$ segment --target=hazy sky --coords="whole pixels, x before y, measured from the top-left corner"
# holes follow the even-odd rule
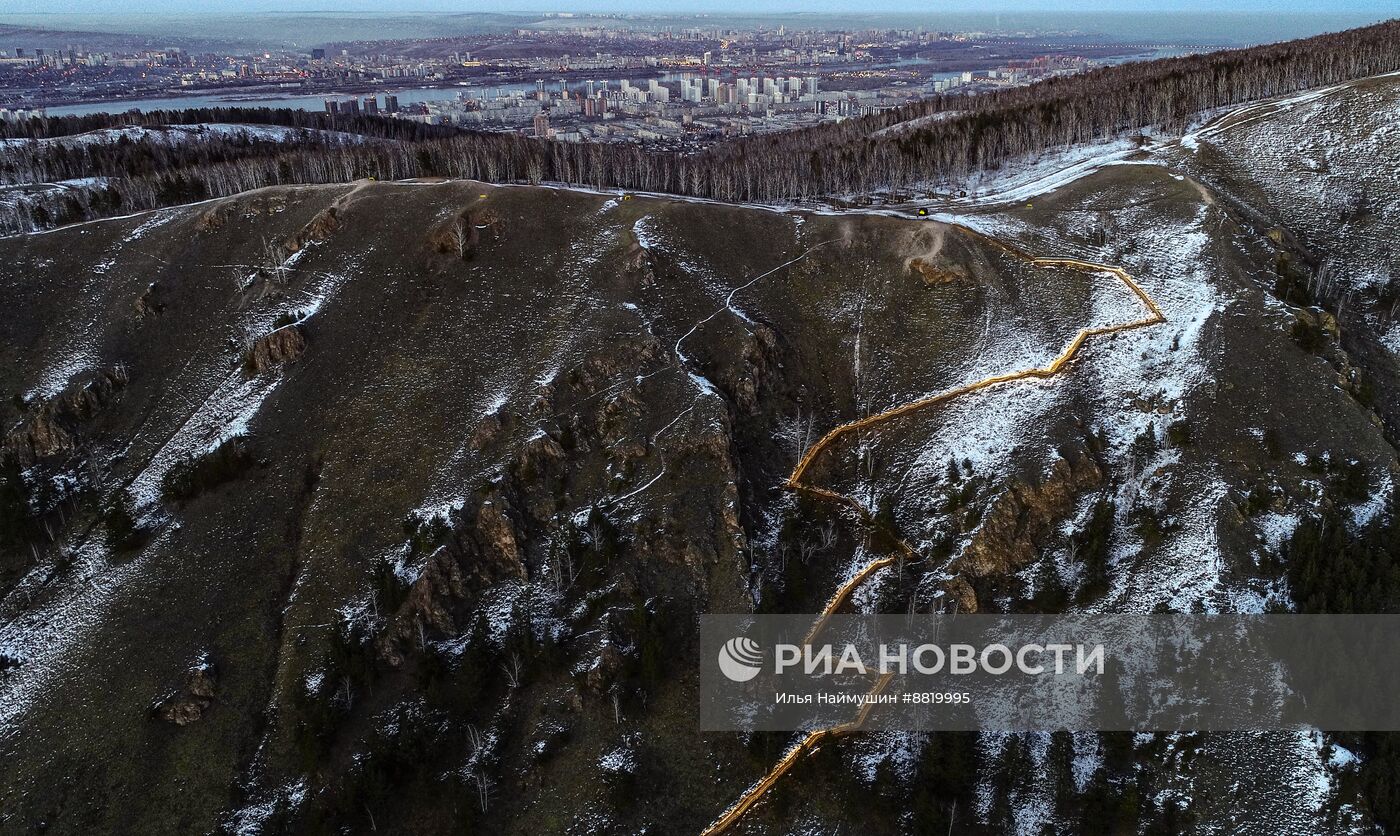
[[[0,0],[0,23],[69,32],[119,32],[155,38],[217,44],[221,50],[232,44],[302,48],[349,40],[462,36],[481,24],[471,17],[438,18],[418,13],[504,13],[535,14],[554,11],[680,15],[710,12],[719,24],[768,15],[824,14],[841,26],[880,26],[880,15],[889,15],[890,25],[971,30],[1006,30],[1065,29],[1117,39],[1138,38],[1164,43],[1241,45],[1290,39],[1369,24],[1388,17],[1400,17],[1400,0],[383,0]]]
[[[671,13],[707,11],[750,14],[807,12],[820,13],[853,13],[896,12],[934,16],[941,12],[1018,11],[1078,11],[1171,12],[1356,13],[1400,16],[1400,0],[1039,0],[938,0],[864,0],[858,4],[845,0],[255,0],[17,0],[0,0],[0,21],[5,13],[28,14],[55,12],[87,14],[216,13],[238,13],[256,11],[406,12],[411,11],[456,12],[533,12],[556,11]]]

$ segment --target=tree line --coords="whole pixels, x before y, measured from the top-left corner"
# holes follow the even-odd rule
[[[0,155],[0,185],[51,183],[83,178],[137,178],[175,169],[198,169],[248,158],[277,155],[292,149],[311,150],[347,143],[369,142],[374,140],[358,136],[306,130],[299,130],[278,134],[261,134],[256,126],[246,131],[223,131],[176,128],[155,129],[136,134],[121,134],[111,141],[9,141]]]
[[[7,143],[8,152],[23,158],[11,171],[105,177],[99,183],[36,194],[0,207],[0,227],[18,231],[282,184],[339,182],[366,177],[388,180],[434,176],[501,182],[544,182],[671,193],[737,202],[783,202],[906,191],[956,183],[979,171],[993,170],[1012,159],[1058,147],[1153,129],[1176,134],[1198,115],[1216,109],[1400,69],[1400,20],[1278,44],[1119,65],[986,94],[939,96],[885,112],[783,133],[742,138],[693,153],[652,150],[636,145],[542,141],[517,134],[481,132],[366,115],[345,116],[289,110],[217,108],[28,120],[4,127],[12,138],[41,139],[119,126],[244,122],[301,128],[289,142],[228,145],[215,138],[137,151],[88,150],[82,164],[60,159],[59,143]],[[358,134],[376,141],[350,143],[326,141],[322,130]],[[881,133],[882,129],[919,119],[901,131]]]
[[[198,125],[214,123],[238,123],[279,126],[306,130],[333,131],[379,138],[410,141],[451,136],[459,132],[458,128],[368,114],[336,114],[287,108],[247,107],[234,106],[142,111],[134,109],[123,112],[57,116],[37,115],[29,118],[0,122],[0,139],[49,139],[73,136],[105,129],[132,127],[156,128],[175,125]]]

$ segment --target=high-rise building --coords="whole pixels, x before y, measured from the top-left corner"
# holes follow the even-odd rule
[[[325,113],[333,115],[338,114],[339,108],[338,104],[335,100],[327,99],[324,101]]]
[[[534,115],[533,120],[533,125],[534,135],[539,138],[547,138],[550,132],[548,114],[548,110],[541,110]]]
[[[377,98],[373,96],[363,98],[363,109],[366,114],[371,115],[377,115],[379,111]]]
[[[325,48],[312,48],[311,55],[312,60],[324,60],[326,55]]]
[[[399,103],[396,95],[385,95],[385,111],[389,113],[397,113],[399,110]]]

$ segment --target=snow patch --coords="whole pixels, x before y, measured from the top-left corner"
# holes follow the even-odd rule
[[[1276,554],[1280,551],[1282,545],[1290,539],[1302,520],[1297,514],[1267,511],[1255,517],[1255,523],[1269,552]]]

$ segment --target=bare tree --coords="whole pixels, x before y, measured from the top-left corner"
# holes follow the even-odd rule
[[[283,249],[280,245],[268,238],[264,238],[262,243],[260,271],[276,284],[285,284],[290,271]]]
[[[560,594],[571,585],[575,577],[575,572],[573,556],[567,544],[556,543],[551,550],[551,570],[556,594]]]
[[[601,554],[602,546],[607,534],[603,519],[600,512],[595,511],[591,516],[588,526],[590,545],[596,554]]]
[[[349,676],[342,676],[340,687],[337,692],[337,697],[345,707],[347,713],[353,706],[354,695],[352,683]]]
[[[512,652],[502,667],[508,686],[511,690],[515,690],[519,688],[523,680],[524,663],[523,660],[518,652]]]
[[[862,430],[861,434],[862,438],[858,451],[858,465],[866,480],[873,480],[876,472],[876,458],[874,450],[873,431],[868,434]]]
[[[813,440],[814,419],[812,415],[800,409],[795,415],[781,418],[776,424],[775,435],[780,441],[785,450],[795,459],[800,458],[811,445]]]
[[[459,258],[465,258],[470,239],[469,222],[465,216],[457,216],[453,221],[448,231],[448,237],[451,245]]]
[[[489,805],[489,798],[491,787],[491,782],[489,778],[482,770],[478,769],[469,775],[477,787],[480,808],[482,812],[486,812]]]

